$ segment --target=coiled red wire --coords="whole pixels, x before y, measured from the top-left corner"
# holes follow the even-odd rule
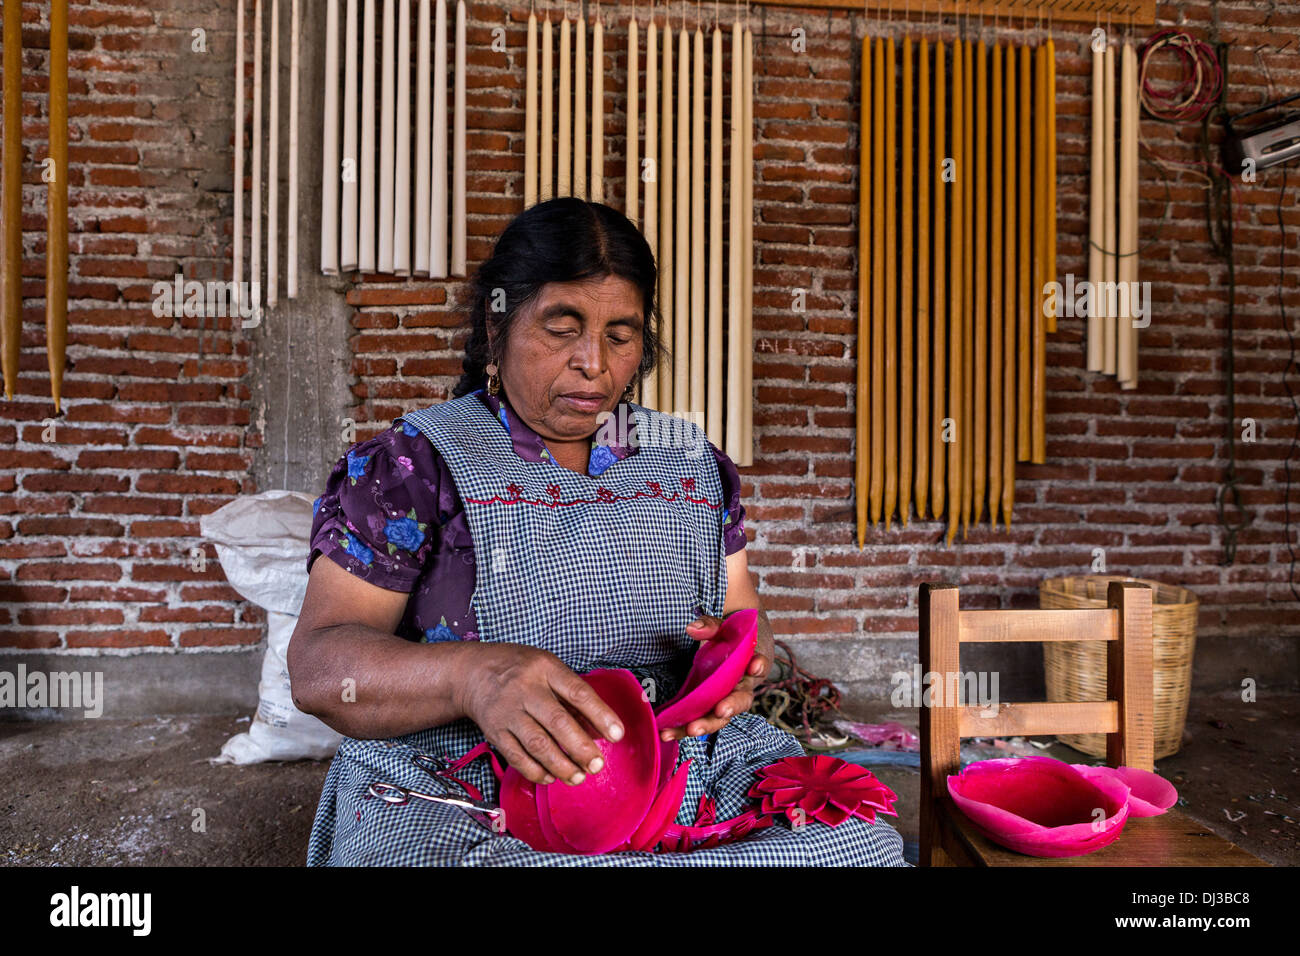
[[[1171,122],[1192,122],[1201,120],[1217,103],[1223,81],[1222,71],[1214,51],[1208,44],[1176,29],[1166,28],[1155,33],[1143,43],[1139,50],[1139,87],[1143,107],[1155,118]],[[1156,86],[1147,77],[1148,66],[1154,54],[1169,48],[1178,56],[1182,66],[1181,76],[1174,86]]]

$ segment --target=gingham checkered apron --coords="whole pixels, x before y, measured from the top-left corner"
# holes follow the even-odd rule
[[[646,444],[593,479],[546,460],[532,463],[516,455],[508,432],[474,394],[402,416],[425,434],[447,463],[465,508],[477,558],[474,607],[481,641],[506,641],[546,648],[577,673],[600,668],[629,668],[661,702],[676,692],[697,645],[684,632],[699,610],[721,617],[727,584],[718,468],[698,427],[631,404],[640,435],[688,435],[688,440]],[[623,853],[586,856],[537,852],[509,834],[495,834],[457,808],[416,799],[394,806],[367,795],[370,784],[383,781],[425,792],[437,792],[430,777],[410,761],[419,752],[459,757],[485,739],[473,722],[461,721],[388,740],[344,739],[329,770],[309,841],[308,865],[903,865],[901,836],[886,824],[850,820],[833,829],[817,823],[793,829],[780,822],[736,842],[686,854]],[[733,818],[753,804],[747,795],[756,770],[783,757],[803,754],[797,740],[750,712],[735,717],[717,734],[682,741],[680,760],[693,759],[678,823],[692,823],[701,794],[714,798],[718,821]],[[456,775],[478,788],[495,805],[499,786],[486,760],[479,760]]]

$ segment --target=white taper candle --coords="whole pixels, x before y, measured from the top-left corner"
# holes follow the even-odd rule
[[[431,164],[430,248],[429,277],[446,279],[448,271],[448,132],[447,99],[447,29],[446,0],[436,0],[434,42]]]
[[[706,358],[707,323],[705,275],[706,269],[705,187],[704,178],[705,151],[704,124],[704,42],[702,29],[698,25],[694,35],[693,51],[691,155],[691,253],[690,260],[691,282],[690,305],[690,407],[694,413],[707,417]]]
[[[675,412],[692,414],[698,410],[691,402],[690,306],[691,218],[691,108],[690,89],[691,67],[689,34],[683,25],[678,36],[678,113],[676,171],[676,260],[673,350]]]
[[[451,276],[464,277],[467,271],[467,147],[466,112],[466,13],[465,0],[458,0],[455,45],[453,151]]]
[[[636,171],[636,180],[631,185],[632,194],[639,187],[644,176],[644,214],[642,222],[642,231],[658,266],[663,269],[659,256],[658,181],[656,166],[658,159],[658,102],[657,29],[652,17],[647,29],[646,63],[644,159]],[[660,375],[657,361],[644,380],[640,403],[649,408],[659,409]],[[656,300],[659,294],[656,288]]]
[[[731,38],[730,159],[728,200],[729,210],[727,285],[728,289],[727,406],[725,429],[725,452],[734,462],[739,460],[743,410],[741,391],[745,375],[741,366],[743,319],[741,298],[743,282],[742,270],[744,181],[742,170],[742,138],[741,131],[744,109],[742,89],[743,77],[743,37],[741,25],[738,19],[733,22]]]
[[[410,74],[411,60],[410,0],[400,0],[398,12],[397,63],[397,100],[395,166],[395,210],[393,230],[393,274],[404,277],[411,275],[411,198],[410,194],[411,162]]]
[[[267,306],[274,307],[278,303],[278,196],[279,174],[279,16],[280,0],[271,0],[270,57],[269,71],[268,160],[267,189]]]
[[[603,181],[604,149],[604,120],[603,116],[604,94],[604,70],[603,25],[599,18],[594,25],[592,55],[591,147],[591,169],[589,185],[589,199],[594,202],[604,202]]]
[[[742,365],[745,375],[742,391],[742,403],[744,408],[741,459],[735,463],[739,466],[753,465],[753,230],[754,218],[753,195],[753,112],[754,90],[753,67],[753,31],[747,27],[744,36],[744,71],[743,84],[744,114],[742,124],[742,163],[744,182],[743,230],[744,238],[742,257],[743,280],[742,297],[744,324],[742,331]]]
[[[537,202],[537,167],[538,163],[537,116],[537,61],[538,25],[535,13],[530,10],[527,27],[526,65],[525,72],[525,130],[524,209],[528,208]]]
[[[538,201],[546,201],[554,197],[554,175],[553,160],[555,145],[553,113],[553,77],[552,66],[553,32],[549,12],[542,28],[542,41],[541,101],[540,112]]]
[[[359,0],[347,0],[344,61],[343,153],[341,166],[334,173],[342,178],[342,196],[339,267],[344,273],[356,270],[358,263],[358,210],[359,200],[358,167],[358,14]]]
[[[712,35],[711,68],[709,209],[708,286],[707,405],[706,430],[710,441],[720,449],[723,445],[723,363],[722,230],[723,134],[722,31],[715,25]]]
[[[412,269],[414,276],[427,276],[429,266],[431,186],[431,120],[431,0],[420,0],[417,23],[416,124],[414,224],[414,251]]]
[[[674,282],[676,266],[674,245],[675,229],[673,214],[674,183],[673,174],[673,34],[667,18],[662,32],[663,50],[663,74],[660,79],[661,111],[661,134],[659,148],[658,176],[660,205],[659,222],[660,245],[658,263],[660,306],[663,323],[661,339],[669,352],[669,359],[661,365],[659,373],[659,411],[675,414],[674,392],[676,355],[674,314],[675,300]]]
[[[639,175],[639,104],[638,97],[640,77],[638,58],[638,26],[633,18],[629,23],[627,56],[628,60],[627,77],[627,118],[625,160],[625,214],[630,221],[639,226],[638,203]]]
[[[560,34],[559,81],[559,104],[556,195],[560,197],[572,195],[572,157],[571,88],[573,77],[570,55],[570,23],[567,17],[561,21]]]
[[[393,261],[395,205],[396,41],[396,21],[395,0],[384,0],[382,19],[381,50],[379,165],[379,209],[377,270],[384,274],[393,274]]]
[[[363,272],[374,272],[376,265],[376,205],[377,199],[375,170],[376,126],[376,0],[366,0],[363,10],[362,31],[362,82],[361,101],[359,239],[358,268]]]
[[[574,23],[576,49],[574,61],[573,154],[573,194],[580,199],[588,199],[587,152],[586,148],[587,126],[587,67],[586,42],[587,24],[584,16],[580,16]]]
[[[299,130],[300,0],[291,1],[290,77],[288,201],[286,219],[288,233],[286,251],[286,296],[291,299],[296,298],[298,271],[298,182]]]
[[[232,285],[233,289],[231,307],[233,314],[240,314],[241,286],[243,279],[244,158],[245,42],[244,0],[236,0],[237,5],[235,91],[233,203]],[[324,266],[324,246],[322,253]]]
[[[254,17],[254,61],[252,155],[250,265],[251,298],[256,312],[261,307],[262,223],[262,206],[261,202],[262,178],[262,0],[255,0]]]

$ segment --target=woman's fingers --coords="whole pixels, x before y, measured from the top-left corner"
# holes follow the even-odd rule
[[[585,779],[585,771],[570,759],[544,726],[527,713],[523,713],[511,730],[531,758],[542,765],[555,778],[575,785]]]
[[[598,734],[611,741],[620,741],[625,731],[616,712],[605,703],[588,683],[569,670],[565,669],[551,680],[551,688],[560,701],[566,703],[589,722]]]
[[[548,784],[554,782],[554,778],[544,767],[531,757],[517,738],[510,731],[505,731],[496,740],[491,741],[510,766],[534,784]]]
[[[722,619],[705,614],[701,614],[698,619],[687,626],[687,635],[693,639],[700,640],[706,640],[714,637],[723,624]]]
[[[558,701],[535,702],[528,710],[576,764],[587,772],[596,773],[603,767],[603,756],[600,749],[581,725]]]

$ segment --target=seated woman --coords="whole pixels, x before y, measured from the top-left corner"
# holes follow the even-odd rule
[[[713,637],[726,614],[761,605],[747,568],[738,471],[696,426],[629,403],[635,386],[662,352],[655,317],[656,266],[646,240],[623,215],[604,205],[564,197],[535,205],[510,223],[473,280],[470,333],[456,398],[395,420],[393,427],[353,448],[338,463],[316,505],[306,598],[287,656],[296,704],[345,735],[326,780],[310,839],[308,865],[648,865],[809,864],[902,865],[902,838],[889,825],[850,818],[837,826],[776,824],[729,843],[688,853],[625,852],[594,856],[541,852],[450,805],[417,800],[396,807],[366,795],[371,784],[382,781],[429,793],[432,779],[410,759],[421,752],[458,758],[485,740],[529,781],[578,783],[602,767],[593,732],[615,740],[623,734],[617,716],[578,675],[598,668],[628,668],[659,701],[667,701],[682,683],[699,642]],[[693,760],[677,823],[692,824],[704,795],[713,801],[718,822],[738,816],[756,802],[747,795],[759,767],[803,752],[796,740],[747,710],[772,661],[772,627],[759,609],[759,649],[741,683],[708,716],[662,734],[681,741],[679,761]],[[602,426],[608,411],[625,423],[637,416],[678,440],[647,442]],[[456,773],[495,806],[500,788],[486,759]]]

